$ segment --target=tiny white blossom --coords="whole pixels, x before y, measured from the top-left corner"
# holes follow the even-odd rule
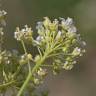
[[[4,35],[3,28],[0,28],[0,35],[3,36]]]
[[[10,62],[10,60],[8,60],[7,63],[8,65]]]
[[[80,55],[81,51],[81,49],[77,47],[73,50],[72,55],[76,56]]]
[[[72,64],[76,64],[78,62],[74,61],[73,60]]]
[[[84,41],[82,41],[82,43],[85,47],[86,46],[86,42]]]
[[[22,40],[21,39],[22,36],[20,35],[23,35],[18,32],[14,32],[14,38],[18,40]]]
[[[22,29],[21,32],[26,32],[26,29]]]
[[[21,58],[24,59],[25,57],[25,55],[22,55]]]
[[[61,31],[58,31],[56,38],[57,39],[59,39],[61,37],[62,33]]]
[[[40,68],[37,73],[39,76],[43,76],[46,75],[46,69],[44,69]]]
[[[65,20],[65,25],[68,26],[72,25],[73,23],[73,19],[68,17],[66,21]]]
[[[3,10],[1,11],[0,9],[0,17],[6,15],[7,13],[7,12]]]
[[[29,28],[26,24],[25,26],[26,27],[20,30],[19,29],[18,27],[15,33],[14,31],[14,38],[18,40],[19,42],[21,39],[26,40],[30,40],[28,39],[32,40],[32,32],[33,32],[30,27]]]
[[[75,26],[74,27],[73,19],[68,17],[66,20],[61,18],[62,22],[61,20],[62,27],[63,25],[64,27],[67,31],[73,32],[77,32],[77,30]]]
[[[1,34],[3,37],[4,33],[5,32],[0,32],[0,36]]]
[[[37,22],[36,30],[37,29],[42,29],[43,23],[44,22]]]
[[[38,36],[36,39],[36,41],[41,41],[41,36]]]
[[[71,26],[68,30],[70,32],[77,32],[77,28],[75,26]]]
[[[53,23],[56,24],[58,24],[60,22],[56,19],[54,19]]]
[[[39,36],[36,38],[36,42],[40,43],[44,38],[43,36]]]
[[[66,60],[63,66],[63,69],[68,70],[70,70],[74,67],[73,64],[69,64],[68,60],[67,62]]]

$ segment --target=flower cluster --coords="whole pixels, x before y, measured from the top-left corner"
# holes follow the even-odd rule
[[[51,20],[47,17],[45,17],[43,22],[38,22],[37,25],[38,34],[39,34],[35,41],[38,46],[40,47],[42,53],[43,52],[47,50],[52,50],[49,53],[49,57],[53,57],[51,59],[53,58],[53,68],[56,70],[62,68],[66,69],[67,70],[71,70],[73,67],[75,63],[76,65],[76,58],[79,58],[77,57],[82,56],[85,51],[86,50],[82,47],[81,49],[81,46],[85,46],[86,43],[85,42],[81,40],[80,34],[77,33],[77,30],[75,26],[74,25],[73,19],[68,17],[67,19],[61,18],[59,20],[55,19],[54,20],[52,23]]]
[[[13,79],[13,74],[17,69],[17,65],[20,63],[18,61],[19,59],[16,52],[15,51],[11,52],[6,50],[2,51],[0,53],[0,76],[2,76],[2,78],[0,80],[1,80],[0,83],[5,83],[8,82]],[[1,82],[1,81],[2,81],[3,82]]]
[[[61,24],[64,29],[69,32],[77,32],[77,30],[73,23],[73,19],[68,17],[66,21],[64,18],[60,18],[61,20]]]
[[[44,79],[47,75],[48,71],[47,67],[50,67],[55,75],[60,72],[60,70],[64,69],[67,70],[71,70],[77,62],[77,58],[83,55],[85,52],[84,46],[87,44],[81,39],[80,34],[77,33],[77,30],[74,24],[73,19],[68,17],[67,19],[62,18],[56,19],[55,18],[52,22],[48,17],[44,17],[44,21],[40,22],[38,22],[36,27],[38,35],[37,38],[33,38],[33,33],[32,28],[25,25],[23,29],[19,29],[19,26],[14,33],[14,37],[17,41],[21,41],[22,47],[24,51],[24,53],[20,55],[17,51],[10,51],[12,52],[1,50],[0,48],[0,78],[3,77],[1,82],[2,84],[0,87],[4,87],[4,88],[10,85],[10,86],[14,86],[18,92],[16,95],[17,96],[26,95],[24,94],[23,94],[25,87],[27,94],[30,90],[31,89],[29,88],[34,89],[43,82]],[[26,44],[24,43],[28,43],[37,50],[36,54],[32,54],[32,51],[28,50],[27,51]],[[1,17],[5,16],[6,14],[6,12],[4,11],[0,11],[0,21],[2,20]],[[0,37],[4,36],[3,35],[2,28],[0,28]],[[34,91],[31,92],[34,93]],[[32,95],[27,95],[30,96]],[[1,41],[0,42],[1,45]]]
[[[26,25],[25,24],[25,28],[20,30],[19,27],[17,27],[16,32],[14,34],[14,38],[18,40],[19,41],[20,41],[24,40],[28,42],[28,41],[32,41],[32,32],[33,32],[31,28]]]
[[[47,73],[47,69],[42,68],[40,67],[37,71],[36,69],[36,74],[34,74],[33,84],[38,85],[42,84],[43,83],[43,79],[46,77]]]
[[[21,64],[25,64],[28,63],[28,60],[32,61],[33,59],[32,60],[32,55],[30,54],[25,54],[21,56],[20,57],[19,63]]]
[[[0,64],[9,64],[10,62],[9,58],[13,55],[9,52],[5,51],[4,51],[0,53]]]

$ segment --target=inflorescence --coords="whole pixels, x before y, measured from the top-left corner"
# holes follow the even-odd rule
[[[2,74],[1,70],[2,72],[3,70],[3,76],[1,81],[0,82],[2,85],[0,85],[0,87],[4,87],[3,84],[5,84],[5,86],[8,86],[12,84],[10,83],[11,81],[17,89],[20,88],[20,89],[17,96],[21,96],[22,93],[26,86],[29,84],[29,86],[33,87],[38,85],[42,83],[44,78],[45,78],[48,73],[48,67],[52,68],[53,73],[56,74],[61,70],[63,69],[67,70],[71,70],[77,62],[77,58],[83,55],[83,53],[85,53],[84,45],[85,47],[86,43],[83,41],[82,40],[80,34],[78,34],[77,29],[74,25],[73,19],[68,17],[67,19],[62,18],[56,19],[55,18],[52,22],[48,17],[44,17],[44,21],[40,22],[38,22],[36,28],[38,35],[35,39],[33,36],[34,34],[33,35],[34,32],[31,27],[28,27],[28,25],[25,25],[23,29],[21,29],[18,27],[17,27],[15,32],[14,33],[14,38],[22,44],[24,50],[24,54],[20,55],[18,51],[15,50],[15,51],[10,52],[6,50],[0,50],[0,66],[2,67],[0,70],[0,77]],[[33,54],[26,49],[25,42],[27,45],[27,43],[31,45],[36,48],[38,52],[33,56]],[[0,20],[2,20],[2,17],[6,15],[7,13],[4,11],[0,11]],[[4,35],[3,31],[2,33],[2,28],[0,28],[0,37]],[[7,84],[9,81],[9,85]],[[23,67],[23,71],[22,69]]]

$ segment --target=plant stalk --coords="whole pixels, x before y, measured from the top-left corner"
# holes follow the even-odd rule
[[[31,78],[32,78],[32,74],[37,70],[46,58],[46,55],[44,55],[42,59],[35,65],[31,72],[30,71],[24,83],[20,89],[17,95],[17,96],[21,96],[24,91],[24,90],[28,84]]]

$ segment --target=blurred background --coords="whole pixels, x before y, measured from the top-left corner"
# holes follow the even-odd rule
[[[18,42],[13,38],[15,29],[18,26],[23,27],[23,25],[28,24],[28,25],[33,27],[34,31],[34,34],[36,34],[35,29],[36,23],[37,21],[41,21],[43,18],[43,17],[47,16],[51,18],[65,17],[71,17],[73,18],[78,29],[78,34],[79,32],[82,36],[83,40],[85,40],[87,44],[86,49],[87,51],[83,58],[82,56],[80,59],[80,60],[73,70],[69,71],[64,71],[64,70],[57,76],[49,75],[47,80],[45,80],[45,84],[43,86],[48,88],[49,90],[49,96],[96,96],[96,0],[1,0],[0,3],[2,5],[1,8],[8,12],[7,19],[6,18],[7,25],[5,29],[6,38],[5,41],[5,47],[6,47],[10,50],[11,48],[15,49],[17,48],[20,52],[21,50],[19,49],[21,49],[19,44],[14,44]]]

